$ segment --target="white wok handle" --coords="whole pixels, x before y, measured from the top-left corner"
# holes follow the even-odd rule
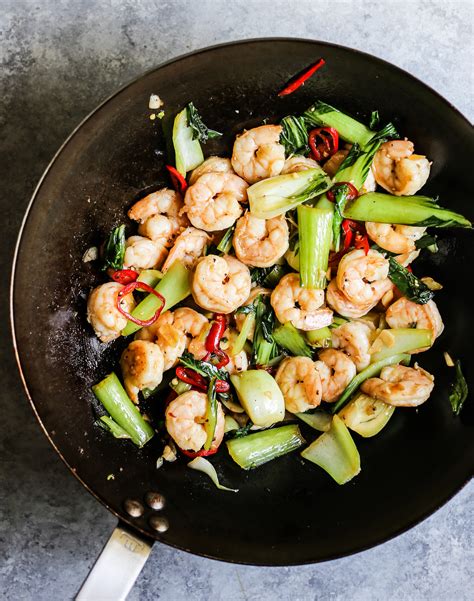
[[[77,601],[124,601],[129,593],[149,556],[153,543],[130,532],[119,523],[113,532],[80,590],[76,598]]]

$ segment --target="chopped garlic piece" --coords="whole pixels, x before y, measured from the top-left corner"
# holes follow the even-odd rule
[[[148,108],[152,110],[159,109],[164,104],[160,97],[159,96],[155,94],[151,94],[150,96]]]
[[[97,260],[99,255],[99,253],[98,248],[94,246],[87,249],[83,255],[82,260],[85,263]]]
[[[433,278],[429,277],[422,277],[421,280],[430,290],[435,291],[443,289],[443,285],[435,281]]]
[[[455,365],[454,361],[453,360],[448,352],[444,352],[444,358],[447,366],[450,367],[454,367]]]

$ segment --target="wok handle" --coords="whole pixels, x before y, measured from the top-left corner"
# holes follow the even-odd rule
[[[149,556],[154,541],[131,532],[120,522],[114,530],[79,592],[76,598],[77,601],[124,601],[129,593]]]

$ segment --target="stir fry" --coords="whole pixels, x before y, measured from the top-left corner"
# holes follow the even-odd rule
[[[413,408],[427,402],[435,386],[435,376],[419,365],[422,353],[432,347],[445,328],[433,294],[442,286],[429,277],[419,278],[414,262],[421,252],[437,252],[436,236],[426,228],[472,227],[468,219],[439,205],[435,199],[417,194],[429,179],[432,162],[390,124],[378,129],[378,114],[373,114],[370,128],[319,100],[301,115],[289,115],[276,124],[263,124],[238,134],[229,157],[204,156],[203,144],[221,134],[207,127],[192,102],[175,117],[173,130],[174,162],[166,167],[173,185],[144,196],[127,211],[135,227],[121,225],[113,230],[102,248],[103,269],[109,280],[90,291],[86,317],[103,344],[125,336],[128,344],[119,360],[120,379],[114,372],[92,388],[107,412],[98,422],[115,436],[144,446],[157,432],[166,445],[168,455],[193,458],[190,467],[204,470],[219,485],[215,471],[203,457],[226,452],[243,469],[253,468],[300,448],[302,458],[323,468],[341,485],[360,472],[360,458],[353,436],[371,437],[382,431],[397,408]],[[456,365],[457,383],[450,400],[458,414],[468,392],[458,361]],[[288,96],[322,65],[322,60],[280,92]]]

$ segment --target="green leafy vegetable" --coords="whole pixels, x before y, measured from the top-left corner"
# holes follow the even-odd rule
[[[468,395],[468,385],[462,372],[460,359],[455,361],[455,379],[451,386],[451,391],[449,397],[450,403],[454,414],[458,417],[463,407],[463,405]]]
[[[280,123],[283,129],[280,138],[280,143],[284,145],[286,154],[287,157],[295,154],[302,155],[307,155],[309,151],[308,140],[308,129],[304,117],[291,116],[287,116]]]
[[[278,283],[283,276],[287,271],[283,265],[278,264],[273,266],[265,268],[260,268],[254,267],[250,269],[251,275],[251,281],[255,283],[258,286],[262,286],[270,288],[274,288]]]
[[[200,142],[205,143],[209,139],[215,138],[223,135],[221,133],[216,131],[208,128],[203,122],[201,117],[196,108],[191,101],[187,106],[187,115],[188,125],[192,130],[192,140],[198,139]]]
[[[255,304],[256,309],[255,316],[255,330],[253,342],[252,357],[253,364],[264,366],[268,365],[270,361],[279,355],[279,349],[277,344],[273,337],[273,332],[276,321],[275,315],[268,299],[262,295],[257,297]]]
[[[125,250],[125,225],[120,225],[111,231],[104,246],[103,261],[103,266],[102,268],[104,271],[110,268],[117,270],[123,269],[123,265]]]
[[[249,420],[246,425],[236,430],[231,431],[229,438],[241,438],[248,435],[250,432],[253,425],[253,421]]]
[[[288,323],[281,325],[274,329],[273,333],[273,337],[279,346],[289,351],[292,355],[299,356],[305,356],[311,358],[312,356],[312,351],[301,332],[294,327],[289,321]]]
[[[378,110],[374,110],[376,111],[372,111],[369,126],[371,130],[373,130],[378,126],[380,122],[380,118]]]
[[[193,355],[186,350],[179,359],[179,360],[182,365],[193,370],[202,376],[209,379],[216,378],[226,380],[228,379],[228,373],[223,370],[218,368],[212,364],[207,362],[195,359]]]
[[[388,257],[389,265],[389,273],[388,275],[391,280],[404,295],[410,300],[419,304],[425,304],[433,298],[434,294],[425,283],[420,280],[411,272],[405,267],[398,263],[394,257]]]
[[[234,226],[229,227],[223,236],[216,248],[220,252],[225,254],[229,253],[232,247],[232,242],[235,229],[235,224]],[[212,254],[208,252],[207,254]]]
[[[415,241],[415,248],[420,249],[426,248],[434,253],[438,251],[437,240],[437,236],[435,235],[425,234],[419,239]]]
[[[217,413],[218,409],[216,388],[215,386],[217,377],[213,376],[209,383],[207,397],[206,420],[205,426],[207,437],[203,447],[206,451],[210,449],[214,438],[217,421]]]

